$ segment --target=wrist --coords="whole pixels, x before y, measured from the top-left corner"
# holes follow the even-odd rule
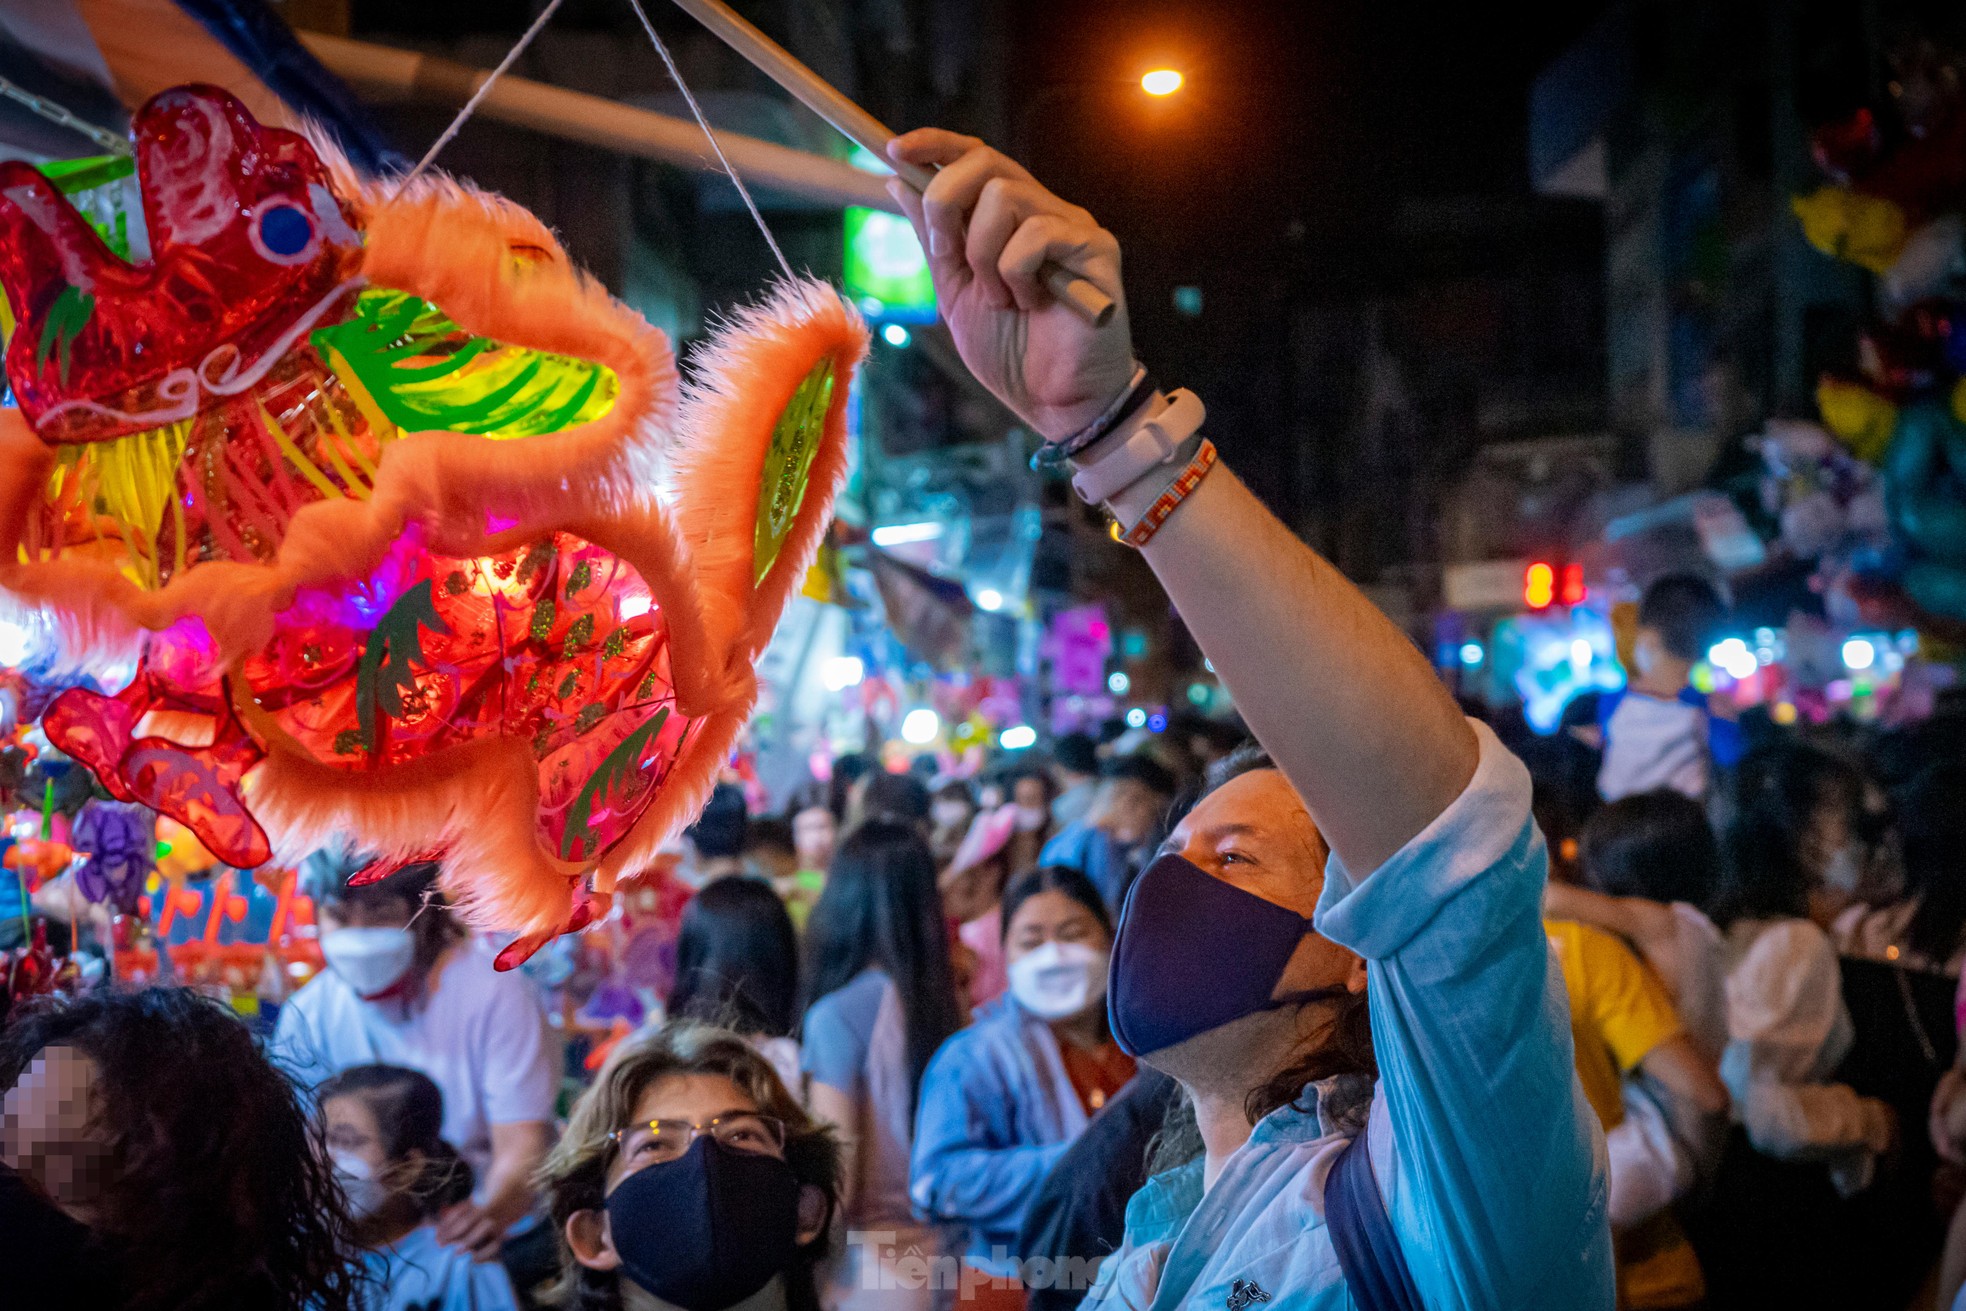
[[[1046,444],[1034,459],[1035,466],[1057,466],[1096,445],[1121,426],[1134,411],[1157,394],[1157,388],[1145,367],[1136,361],[1129,368],[1126,378],[1099,409],[1074,427],[1060,433],[1044,432]]]

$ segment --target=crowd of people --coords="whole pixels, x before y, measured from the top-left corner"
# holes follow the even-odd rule
[[[749,815],[741,788],[720,786],[691,832],[674,984],[659,1015],[615,1045],[573,1100],[537,985],[460,927],[422,864],[355,887],[331,860],[314,871],[325,971],[285,1002],[266,1045],[220,1004],[180,989],[100,990],[23,1007],[0,1033],[0,1284],[8,1304],[171,1309],[645,1308],[884,1311],[933,1307],[1312,1308],[1898,1307],[1950,1302],[1966,1273],[1966,1097],[1953,996],[1966,946],[1966,743],[1949,714],[1896,737],[1816,739],[1716,712],[1686,681],[1724,610],[1712,587],[1673,577],[1647,591],[1626,692],[1542,742],[1457,704],[1407,638],[1261,507],[1193,432],[1122,479],[1137,424],[1174,411],[1132,359],[1113,238],[980,142],[928,129],[899,139],[895,158],[939,170],[923,197],[896,190],[929,251],[945,322],[976,376],[1085,469],[1235,696],[1248,729],[1061,738],[1048,756],[963,778],[849,758],[781,815]],[[1057,260],[1123,304],[1104,327],[1085,325],[1041,288],[1044,263]]]

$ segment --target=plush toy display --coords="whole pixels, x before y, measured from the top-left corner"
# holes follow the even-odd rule
[[[544,225],[514,204],[438,177],[394,185],[359,179],[327,145],[260,125],[225,91],[186,86],[155,97],[132,122],[149,262],[125,263],[41,173],[21,162],[0,163],[0,264],[8,379],[21,408],[0,413],[0,589],[52,617],[69,659],[139,656],[135,680],[114,696],[71,688],[43,716],[48,739],[91,769],[110,792],[183,822],[224,862],[244,869],[343,839],[377,855],[376,873],[431,855],[443,860],[443,885],[474,925],[519,935],[500,961],[510,966],[555,934],[587,924],[699,807],[753,705],[757,659],[818,546],[845,466],[845,402],[866,330],[837,294],[813,282],[787,286],[725,327],[683,389],[665,337],[575,269]]]

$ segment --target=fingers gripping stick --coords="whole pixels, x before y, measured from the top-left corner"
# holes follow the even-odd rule
[[[895,135],[874,117],[821,78],[726,5],[722,0],[675,0],[678,4],[726,43],[843,134],[885,161],[887,144]],[[1049,291],[1089,325],[1104,326],[1115,312],[1115,302],[1088,280],[1052,261],[1039,270],[1039,279]],[[933,177],[932,171],[904,161],[893,165],[898,176],[919,194]]]

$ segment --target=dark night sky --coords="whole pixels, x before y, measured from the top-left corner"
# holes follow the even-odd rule
[[[1204,286],[1208,332],[1235,334],[1251,309],[1289,283],[1304,291],[1375,288],[1404,276],[1388,257],[1382,235],[1402,200],[1414,196],[1527,195],[1526,124],[1528,88],[1536,72],[1589,25],[1597,5],[1538,3],[1506,7],[1372,0],[1011,0],[1012,148],[1058,190],[1095,211],[1123,239],[1144,345],[1179,326],[1162,308],[1181,282]],[[1140,71],[1165,63],[1189,73],[1188,87],[1167,101],[1150,101],[1136,87]]]

